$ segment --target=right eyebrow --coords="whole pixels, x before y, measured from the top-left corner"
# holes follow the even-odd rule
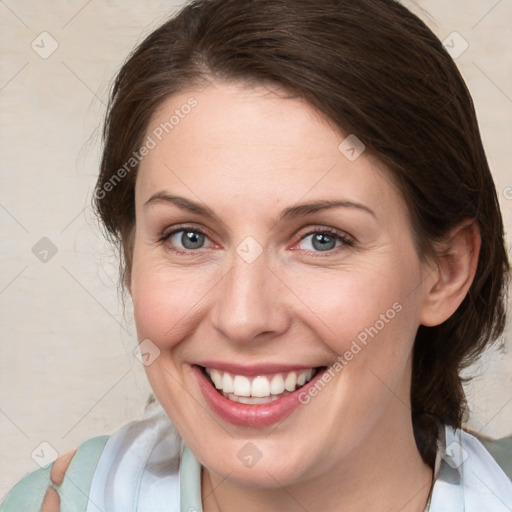
[[[144,204],[144,208],[152,204],[162,202],[166,202],[174,205],[181,209],[186,210],[192,213],[220,221],[219,217],[208,207],[192,201],[183,197],[169,194],[164,191],[159,191],[151,196]]]

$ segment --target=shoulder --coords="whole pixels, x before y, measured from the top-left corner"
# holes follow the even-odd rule
[[[80,445],[76,451],[65,454],[52,463],[27,475],[8,493],[0,507],[0,512],[51,512],[61,510],[72,510],[76,512],[87,512],[89,501],[95,504],[99,510],[119,511],[132,510],[156,511],[162,510],[179,511],[179,479],[182,445],[180,437],[163,411],[157,410],[146,417],[125,424],[112,434],[89,439]]]
[[[48,512],[60,510],[61,503],[68,502],[78,505],[76,510],[85,510],[88,491],[98,461],[109,436],[99,436],[87,440],[76,449],[59,456],[55,461],[43,467],[28,474],[11,489],[0,506],[0,512],[30,512],[35,511]]]

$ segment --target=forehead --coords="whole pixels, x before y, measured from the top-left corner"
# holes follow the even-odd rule
[[[383,205],[390,201],[397,203],[399,194],[393,185],[388,171],[381,162],[364,152],[355,160],[347,158],[345,141],[350,134],[343,132],[300,98],[293,98],[281,91],[260,87],[245,87],[238,84],[213,82],[205,90],[191,89],[172,96],[160,105],[150,121],[146,136],[153,140],[154,146],[141,163],[137,184],[137,195],[147,197],[158,190],[167,188],[195,194],[200,197],[209,197],[213,194],[231,197],[250,192],[252,197],[262,196],[280,202],[294,202],[306,195],[308,199],[325,198],[326,193],[333,199],[338,194]]]

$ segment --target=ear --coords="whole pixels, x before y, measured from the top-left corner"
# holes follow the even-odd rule
[[[420,324],[427,326],[436,326],[448,319],[457,309],[469,291],[476,272],[481,244],[481,240],[479,228],[473,219],[462,223],[452,230],[438,246],[436,259],[435,270],[432,274],[432,279],[427,280],[424,300],[420,312]]]

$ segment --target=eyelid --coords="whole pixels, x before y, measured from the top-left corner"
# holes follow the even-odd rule
[[[161,236],[162,239],[167,239],[174,234],[181,231],[188,231],[193,232],[201,234],[210,238],[210,236],[207,230],[203,228],[192,225],[184,224],[180,224],[173,226],[168,230],[164,230]]]
[[[353,244],[357,242],[356,238],[350,234],[344,231],[334,228],[326,226],[319,225],[306,228],[303,232],[298,234],[301,240],[313,234],[323,233],[331,235],[338,237],[347,244]]]

